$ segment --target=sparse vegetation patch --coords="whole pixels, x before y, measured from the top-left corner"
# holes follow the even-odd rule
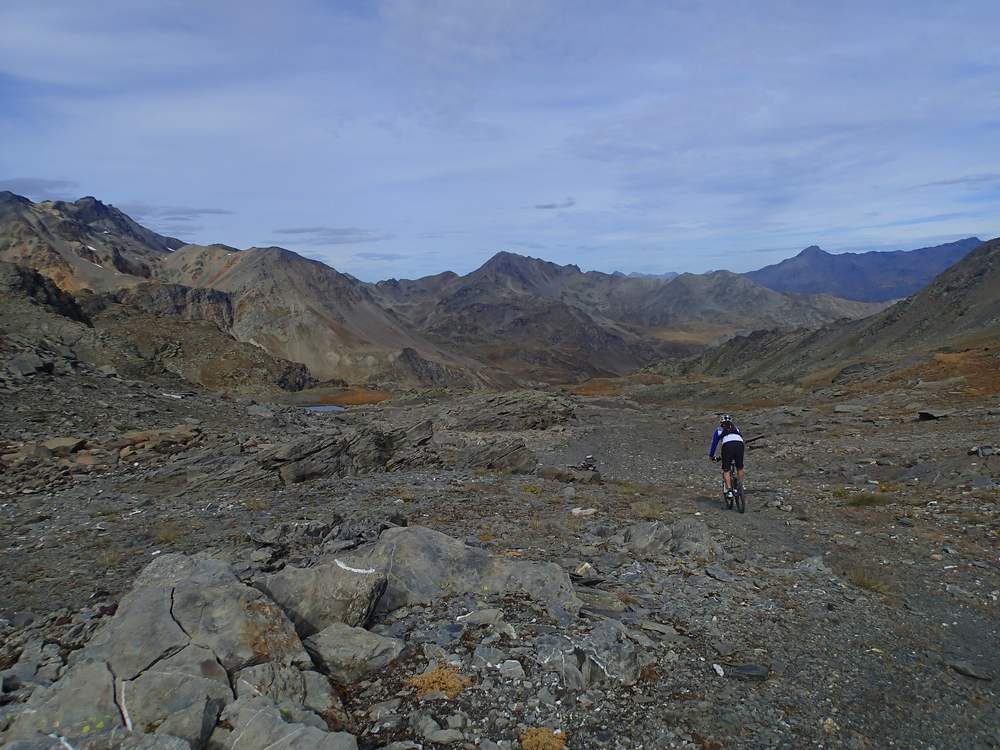
[[[536,727],[527,729],[520,735],[519,739],[523,750],[564,750],[567,746],[567,737],[565,733],[560,730],[554,730],[544,727]]]
[[[433,669],[406,679],[406,683],[417,690],[417,696],[421,698],[431,693],[440,692],[450,699],[456,698],[461,692],[472,684],[470,679],[460,674],[456,668],[445,665],[439,665]]]

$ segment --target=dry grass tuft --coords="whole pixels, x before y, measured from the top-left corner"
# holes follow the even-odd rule
[[[564,528],[568,531],[575,534],[580,532],[584,525],[585,516],[580,516],[568,515],[565,519],[564,524]]]
[[[640,500],[630,504],[630,508],[633,515],[644,520],[664,520],[666,513],[665,509],[661,503],[650,500]]]
[[[993,395],[1000,394],[1000,370],[997,366],[998,358],[998,348],[995,340],[969,342],[979,344],[963,351],[935,353],[930,361],[916,367],[893,374],[893,379],[900,380],[919,378],[925,381],[942,381],[957,377],[965,378],[958,386],[966,395]]]
[[[247,498],[243,501],[243,505],[246,510],[253,512],[261,512],[267,508],[267,502],[261,497]]]
[[[667,493],[667,488],[661,485],[634,483],[627,480],[607,480],[606,484],[615,487],[622,495],[630,495],[649,496],[651,495],[662,496]]]
[[[666,378],[661,375],[653,373],[646,373],[640,372],[628,376],[629,381],[642,385],[661,385],[666,382]]]
[[[528,728],[520,735],[519,740],[523,750],[565,750],[567,739],[566,733],[548,728],[542,727]]]
[[[641,668],[639,676],[640,681],[648,683],[658,683],[663,676],[663,671],[657,664],[648,664]]]
[[[406,679],[406,683],[417,690],[417,697],[421,698],[433,692],[441,692],[449,699],[453,699],[472,684],[470,679],[460,674],[456,668],[444,665],[440,665],[429,671]]]
[[[530,494],[537,495],[543,491],[541,487],[534,485],[529,485],[524,488],[525,492]]]
[[[890,498],[886,497],[882,494],[868,493],[861,493],[852,496],[847,502],[847,505],[851,507],[869,507],[886,505],[891,502]]]
[[[362,389],[358,388],[326,396],[321,400],[324,404],[344,406],[353,406],[375,404],[388,400],[392,398],[392,394],[386,391]]]
[[[117,550],[105,550],[97,556],[97,563],[103,567],[114,567],[122,560],[122,553]]]
[[[571,392],[575,395],[584,396],[614,396],[621,395],[623,391],[621,381],[604,378],[595,378],[589,380],[574,387]]]
[[[876,571],[866,567],[855,567],[847,572],[847,578],[854,585],[872,592],[880,594],[887,594],[889,590],[887,582],[880,577]]]
[[[181,525],[173,521],[164,521],[157,524],[150,529],[150,535],[154,541],[160,544],[171,544],[177,541],[181,536],[183,532]]]

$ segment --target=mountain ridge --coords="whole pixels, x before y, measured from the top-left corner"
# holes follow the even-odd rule
[[[278,246],[237,249],[224,244],[196,245],[152,233],[115,208],[90,197],[78,201],[33,203],[8,193],[0,203],[0,258],[39,270],[69,292],[115,293],[122,288],[138,288],[128,301],[134,310],[172,310],[176,299],[199,310],[236,340],[258,346],[279,359],[305,364],[315,378],[381,383],[401,378],[413,384],[451,382],[491,387],[515,384],[574,382],[587,377],[624,374],[661,358],[692,354],[716,338],[773,326],[818,326],[844,316],[858,318],[881,308],[819,295],[789,295],[769,290],[746,277],[726,272],[702,275],[639,277],[591,271],[503,250],[466,275],[446,272],[413,280],[364,282],[327,265]],[[158,293],[150,284],[217,290],[228,295],[230,310],[210,309],[209,299],[174,289]],[[136,296],[151,295],[157,302],[144,305]]]
[[[969,237],[949,243],[903,251],[869,251],[861,253],[829,253],[813,244],[794,256],[744,275],[762,285],[776,291],[799,293],[826,293],[846,299],[871,302],[883,302],[902,298],[917,292],[939,273],[960,260],[983,242],[977,237]]]
[[[875,373],[892,370],[914,357],[924,360],[935,352],[986,345],[985,352],[993,351],[994,369],[1000,365],[995,345],[1000,339],[1000,249],[1000,237],[983,243],[960,261],[937,276],[921,291],[868,318],[833,323],[813,330],[763,330],[737,337],[705,352],[681,365],[680,370],[689,373],[723,373],[744,378],[796,381],[829,371],[835,379],[853,372]]]

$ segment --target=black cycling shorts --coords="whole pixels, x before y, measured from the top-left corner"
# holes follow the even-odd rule
[[[744,468],[744,459],[745,445],[743,441],[733,441],[723,443],[721,447],[721,454],[723,471],[731,471],[733,463],[738,470]]]

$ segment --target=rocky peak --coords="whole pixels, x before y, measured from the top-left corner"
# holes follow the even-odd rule
[[[74,202],[56,201],[52,204],[55,209],[71,216],[75,219],[86,224],[90,224],[104,220],[110,220],[116,223],[127,219],[122,213],[113,207],[104,203],[92,196],[86,196]]]
[[[9,191],[0,191],[0,216],[7,217],[11,217],[17,215],[30,208],[31,204],[30,200]]]
[[[823,250],[818,245],[811,245],[802,250],[797,257],[808,258],[820,258],[829,256],[830,254]]]
[[[510,279],[528,288],[534,289],[548,285],[555,277],[581,274],[579,267],[575,265],[562,266],[548,261],[501,250],[470,276],[480,279],[496,279],[503,278]]]
[[[31,202],[26,198],[18,195],[10,191],[2,190],[4,191],[0,191],[0,204],[5,204],[7,203],[25,205],[25,206],[30,205]]]

